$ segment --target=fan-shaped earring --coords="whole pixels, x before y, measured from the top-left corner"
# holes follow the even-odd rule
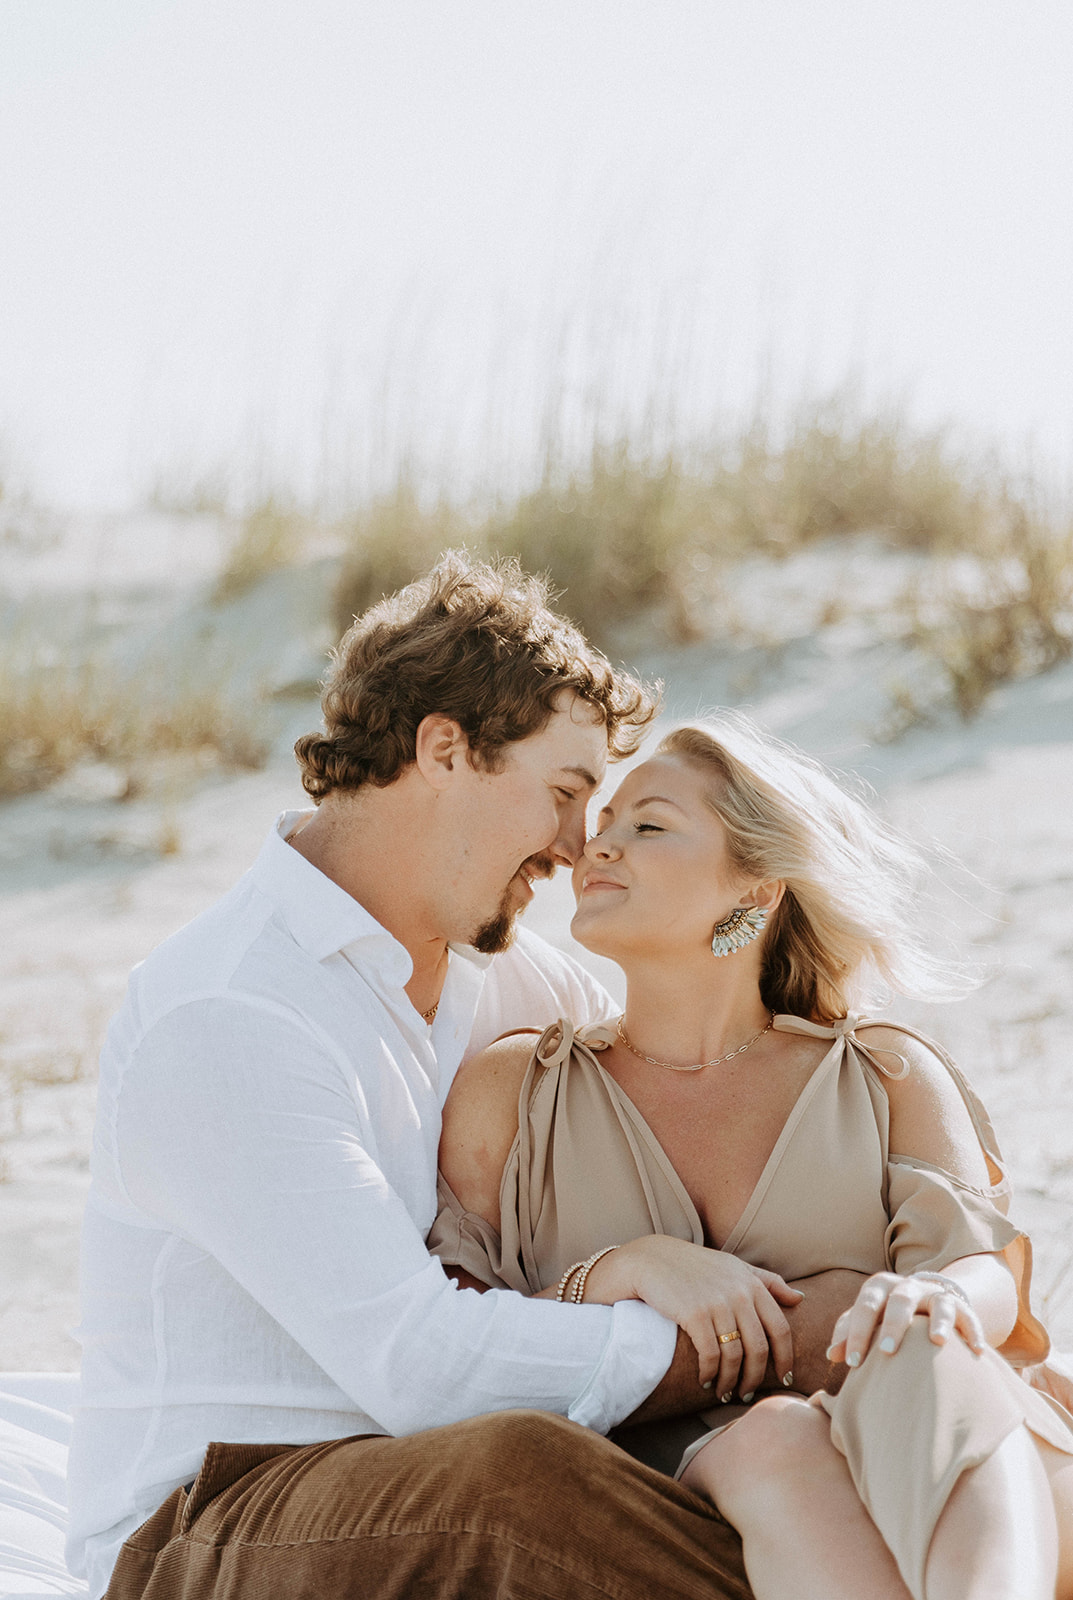
[[[716,926],[713,933],[711,949],[715,956],[722,957],[738,951],[756,939],[766,926],[768,914],[765,909],[757,907],[737,907],[730,915]]]

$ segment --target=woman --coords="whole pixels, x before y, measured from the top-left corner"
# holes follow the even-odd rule
[[[734,717],[676,731],[619,786],[575,870],[575,938],[623,966],[629,985],[619,1022],[575,1036],[566,1021],[532,1041],[505,1039],[462,1070],[445,1107],[440,1215],[430,1241],[443,1257],[484,1283],[586,1301],[645,1298],[689,1332],[719,1408],[707,1421],[726,1424],[691,1445],[679,1474],[738,1527],[757,1600],[787,1596],[1049,1600],[1073,1594],[1073,1416],[1014,1370],[1030,1365],[1037,1385],[1061,1385],[1042,1365],[1049,1341],[1028,1307],[1028,1244],[1005,1217],[1008,1192],[987,1115],[952,1062],[910,1030],[858,1020],[871,991],[936,992],[944,979],[919,930],[918,858],[813,764]],[[835,1327],[829,1358],[850,1370],[838,1395],[770,1397],[744,1410],[721,1405],[754,1399],[770,1353],[776,1377],[791,1386],[787,1285],[837,1266],[868,1275],[855,1303]]]

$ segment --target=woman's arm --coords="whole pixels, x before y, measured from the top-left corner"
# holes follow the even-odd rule
[[[928,1276],[880,1273],[865,1281],[855,1303],[836,1323],[829,1358],[857,1365],[875,1338],[887,1354],[896,1351],[915,1314],[928,1314],[931,1339],[940,1344],[956,1332],[975,1349],[1002,1344],[1017,1321],[1017,1291],[1012,1272],[1000,1253],[968,1255],[944,1265],[941,1276],[961,1288],[967,1304]],[[969,1112],[946,1066],[928,1047],[897,1030],[877,1025],[862,1031],[862,1040],[885,1061],[899,1055],[910,1067],[904,1077],[885,1081],[890,1105],[890,1149],[893,1155],[927,1162],[972,1189],[987,1190],[995,1180]]]
[[[626,1243],[601,1260],[587,1278],[585,1302],[609,1304],[632,1298],[644,1300],[687,1331],[699,1355],[700,1377],[720,1398],[736,1389],[750,1394],[760,1388],[770,1356],[780,1380],[793,1373],[792,1335],[782,1309],[796,1307],[803,1297],[779,1276],[752,1267],[733,1256],[674,1238],[653,1235]],[[445,1104],[439,1167],[461,1205],[499,1229],[501,1176],[518,1131],[518,1098],[533,1051],[533,1036],[505,1038],[471,1059],[460,1070]],[[741,1337],[720,1345],[718,1334],[735,1329]],[[543,1298],[554,1298],[554,1286],[540,1292]],[[459,1277],[461,1286],[477,1286]]]
[[[444,1106],[439,1153],[439,1170],[464,1209],[482,1217],[498,1230],[500,1226],[500,1188],[503,1171],[518,1130],[518,1098],[538,1035],[512,1035],[491,1045],[460,1066]]]

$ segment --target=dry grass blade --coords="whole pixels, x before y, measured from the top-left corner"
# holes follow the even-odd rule
[[[1051,523],[1007,496],[992,524],[986,544],[968,563],[964,559],[931,584],[927,600],[918,595],[912,605],[913,632],[918,643],[941,667],[950,700],[965,720],[976,715],[999,684],[1048,670],[1073,654],[1073,529],[1058,531]]]
[[[81,761],[108,762],[126,771],[128,790],[134,792],[138,768],[159,755],[182,754],[201,757],[201,764],[220,764],[230,767],[260,767],[268,756],[268,740],[246,708],[239,711],[219,684],[187,685],[175,664],[125,678],[92,659],[76,664],[44,664],[31,656],[20,660],[9,654],[0,657],[0,796],[10,796],[43,788]]]
[[[213,599],[216,604],[223,604],[244,594],[269,573],[294,564],[301,558],[305,541],[306,519],[295,509],[270,496],[255,507],[243,518],[215,585]]]

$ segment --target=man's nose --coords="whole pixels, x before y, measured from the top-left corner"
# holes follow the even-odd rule
[[[559,832],[551,851],[558,863],[572,867],[578,862],[586,848],[586,812],[583,804],[567,808],[562,815]]]
[[[602,832],[594,835],[588,839],[584,846],[584,856],[593,861],[600,861],[613,859],[621,854],[620,848],[615,841],[609,828]]]

